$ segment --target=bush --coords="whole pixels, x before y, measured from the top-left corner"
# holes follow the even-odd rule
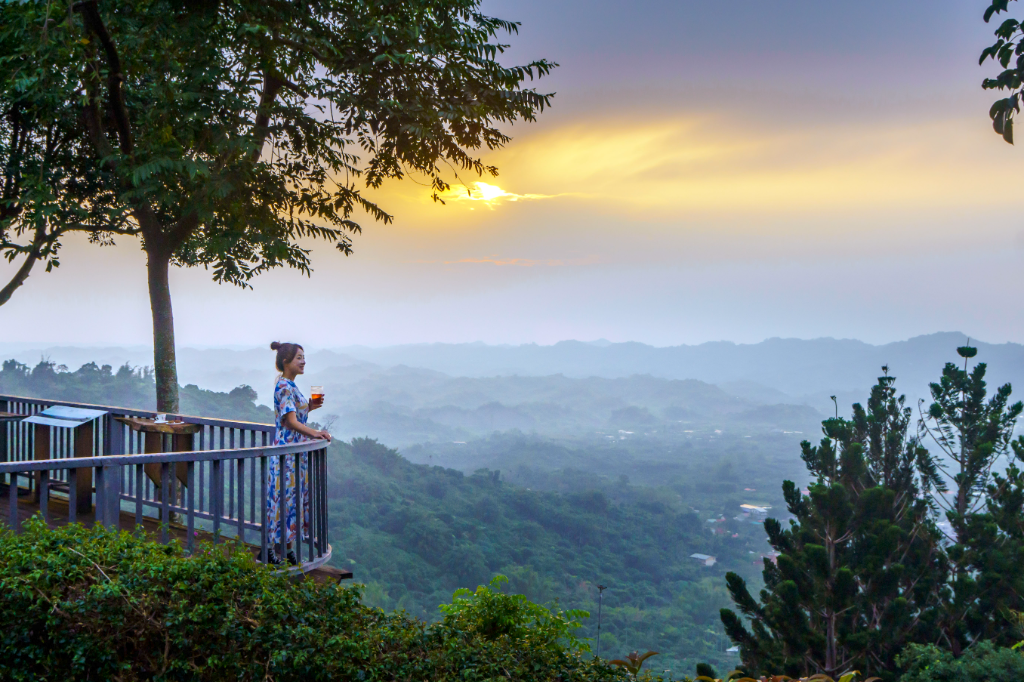
[[[564,649],[575,653],[590,652],[589,645],[577,639],[575,632],[580,627],[579,618],[589,617],[589,613],[580,610],[554,611],[531,602],[519,594],[505,594],[501,592],[502,586],[509,582],[507,577],[500,575],[491,580],[490,587],[479,585],[475,592],[465,589],[458,590],[453,596],[452,604],[439,607],[445,615],[444,622],[447,626],[479,636],[489,641],[503,640],[514,646],[538,647],[555,650]]]
[[[896,661],[905,672],[899,682],[1019,682],[1024,679],[1024,654],[1014,649],[994,646],[991,642],[985,641],[971,647],[959,658],[954,658],[952,654],[933,645],[909,645]]]
[[[585,655],[585,648],[573,638],[572,614],[553,613],[521,599],[481,587],[476,594],[459,594],[439,623],[429,626],[402,613],[389,614],[360,605],[360,590],[306,581],[289,582],[282,574],[257,564],[247,552],[206,545],[188,558],[177,545],[164,546],[129,534],[74,526],[51,531],[36,517],[19,536],[5,530],[0,541],[0,680],[332,680],[387,681],[524,679],[622,682],[624,674]]]

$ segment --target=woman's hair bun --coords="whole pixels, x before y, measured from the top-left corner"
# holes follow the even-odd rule
[[[280,342],[274,341],[276,342],[271,342],[270,347],[271,350],[275,351],[279,350],[282,344]]]

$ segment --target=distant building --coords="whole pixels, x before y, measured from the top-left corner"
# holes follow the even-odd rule
[[[766,520],[768,512],[771,508],[770,506],[762,506],[747,504],[743,504],[739,506],[744,514],[749,514],[751,520],[758,521]]]
[[[717,561],[715,557],[704,554],[696,553],[689,556],[694,559],[708,567],[715,565],[716,561]]]
[[[772,563],[777,565],[777,560],[780,553],[776,551],[771,552],[766,554],[762,554],[756,559],[752,563],[757,566],[763,566],[763,559],[768,559]]]

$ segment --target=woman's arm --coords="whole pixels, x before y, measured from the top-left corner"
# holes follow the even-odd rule
[[[283,419],[284,426],[288,429],[302,434],[313,439],[326,439],[329,443],[332,439],[330,434],[325,430],[316,430],[300,423],[297,418],[294,412],[288,412]]]

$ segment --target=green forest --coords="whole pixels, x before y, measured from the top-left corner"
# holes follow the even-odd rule
[[[331,448],[331,533],[337,563],[348,564],[360,582],[366,582],[365,602],[389,610],[398,608],[430,621],[438,616],[437,608],[456,588],[487,583],[496,573],[509,577],[511,590],[541,604],[557,601],[560,607],[590,611],[581,633],[596,638],[597,585],[604,585],[602,616],[602,651],[619,656],[644,647],[662,652],[655,666],[678,673],[691,672],[698,661],[711,661],[723,667],[735,664],[737,658],[724,652],[727,647],[717,611],[729,602],[723,577],[727,568],[753,577],[757,572],[749,553],[764,544],[763,532],[748,523],[748,530],[732,519],[727,533],[712,533],[726,524],[709,524],[670,489],[635,486],[621,481],[568,493],[532,490],[505,482],[498,471],[483,469],[469,475],[442,467],[411,464],[392,449],[366,438]],[[719,563],[710,568],[689,557],[696,552],[717,556]]]
[[[740,504],[783,505],[777,484],[782,472],[799,475],[798,434],[767,433],[753,439],[690,428],[691,432],[609,440],[598,434],[591,438],[559,440],[513,431],[462,444],[426,444],[409,449],[408,457],[368,437],[330,447],[331,531],[335,565],[353,570],[357,582],[365,583],[364,602],[387,610],[400,609],[430,622],[441,617],[438,605],[450,601],[453,590],[487,583],[497,574],[508,576],[510,588],[536,602],[589,610],[581,635],[597,638],[597,585],[607,585],[602,598],[602,653],[616,657],[644,648],[660,651],[655,667],[679,675],[692,672],[697,662],[706,661],[726,670],[737,663],[717,613],[730,602],[723,577],[731,570],[757,583],[762,556],[771,551],[758,520],[743,517]],[[75,371],[44,361],[31,368],[9,360],[0,372],[0,393],[153,409],[152,375],[144,369],[87,364]],[[255,393],[244,386],[223,394],[185,385],[181,390],[184,413],[270,421],[271,410],[254,403]],[[697,552],[718,560],[710,567],[690,557]],[[447,461],[453,452],[451,466],[429,464],[432,459]],[[481,465],[464,473],[468,461]]]
[[[560,439],[514,429],[465,442],[425,442],[398,450],[367,436],[330,445],[328,486],[333,564],[354,571],[365,606],[437,623],[455,590],[489,584],[498,575],[508,578],[507,591],[553,608],[588,611],[579,632],[596,652],[600,585],[601,653],[605,659],[647,649],[660,652],[647,668],[670,677],[743,669],[746,673],[806,676],[823,670],[835,678],[851,668],[888,680],[977,679],[977,671],[1001,670],[993,680],[1014,680],[1024,658],[1010,648],[1023,639],[1024,475],[1014,463],[1024,458],[1024,439],[1014,433],[1024,405],[1012,401],[1011,386],[989,387],[975,347],[957,348],[961,364],[948,362],[930,388],[933,401],[914,414],[886,366],[871,392],[846,415],[823,420],[820,437],[774,429],[725,431],[695,422],[674,429],[583,433]],[[33,368],[8,360],[0,373],[0,392],[146,407],[154,379],[145,369],[84,366],[75,371],[43,361]],[[186,385],[181,395],[197,413],[267,421],[270,414],[246,385],[223,394]]]

